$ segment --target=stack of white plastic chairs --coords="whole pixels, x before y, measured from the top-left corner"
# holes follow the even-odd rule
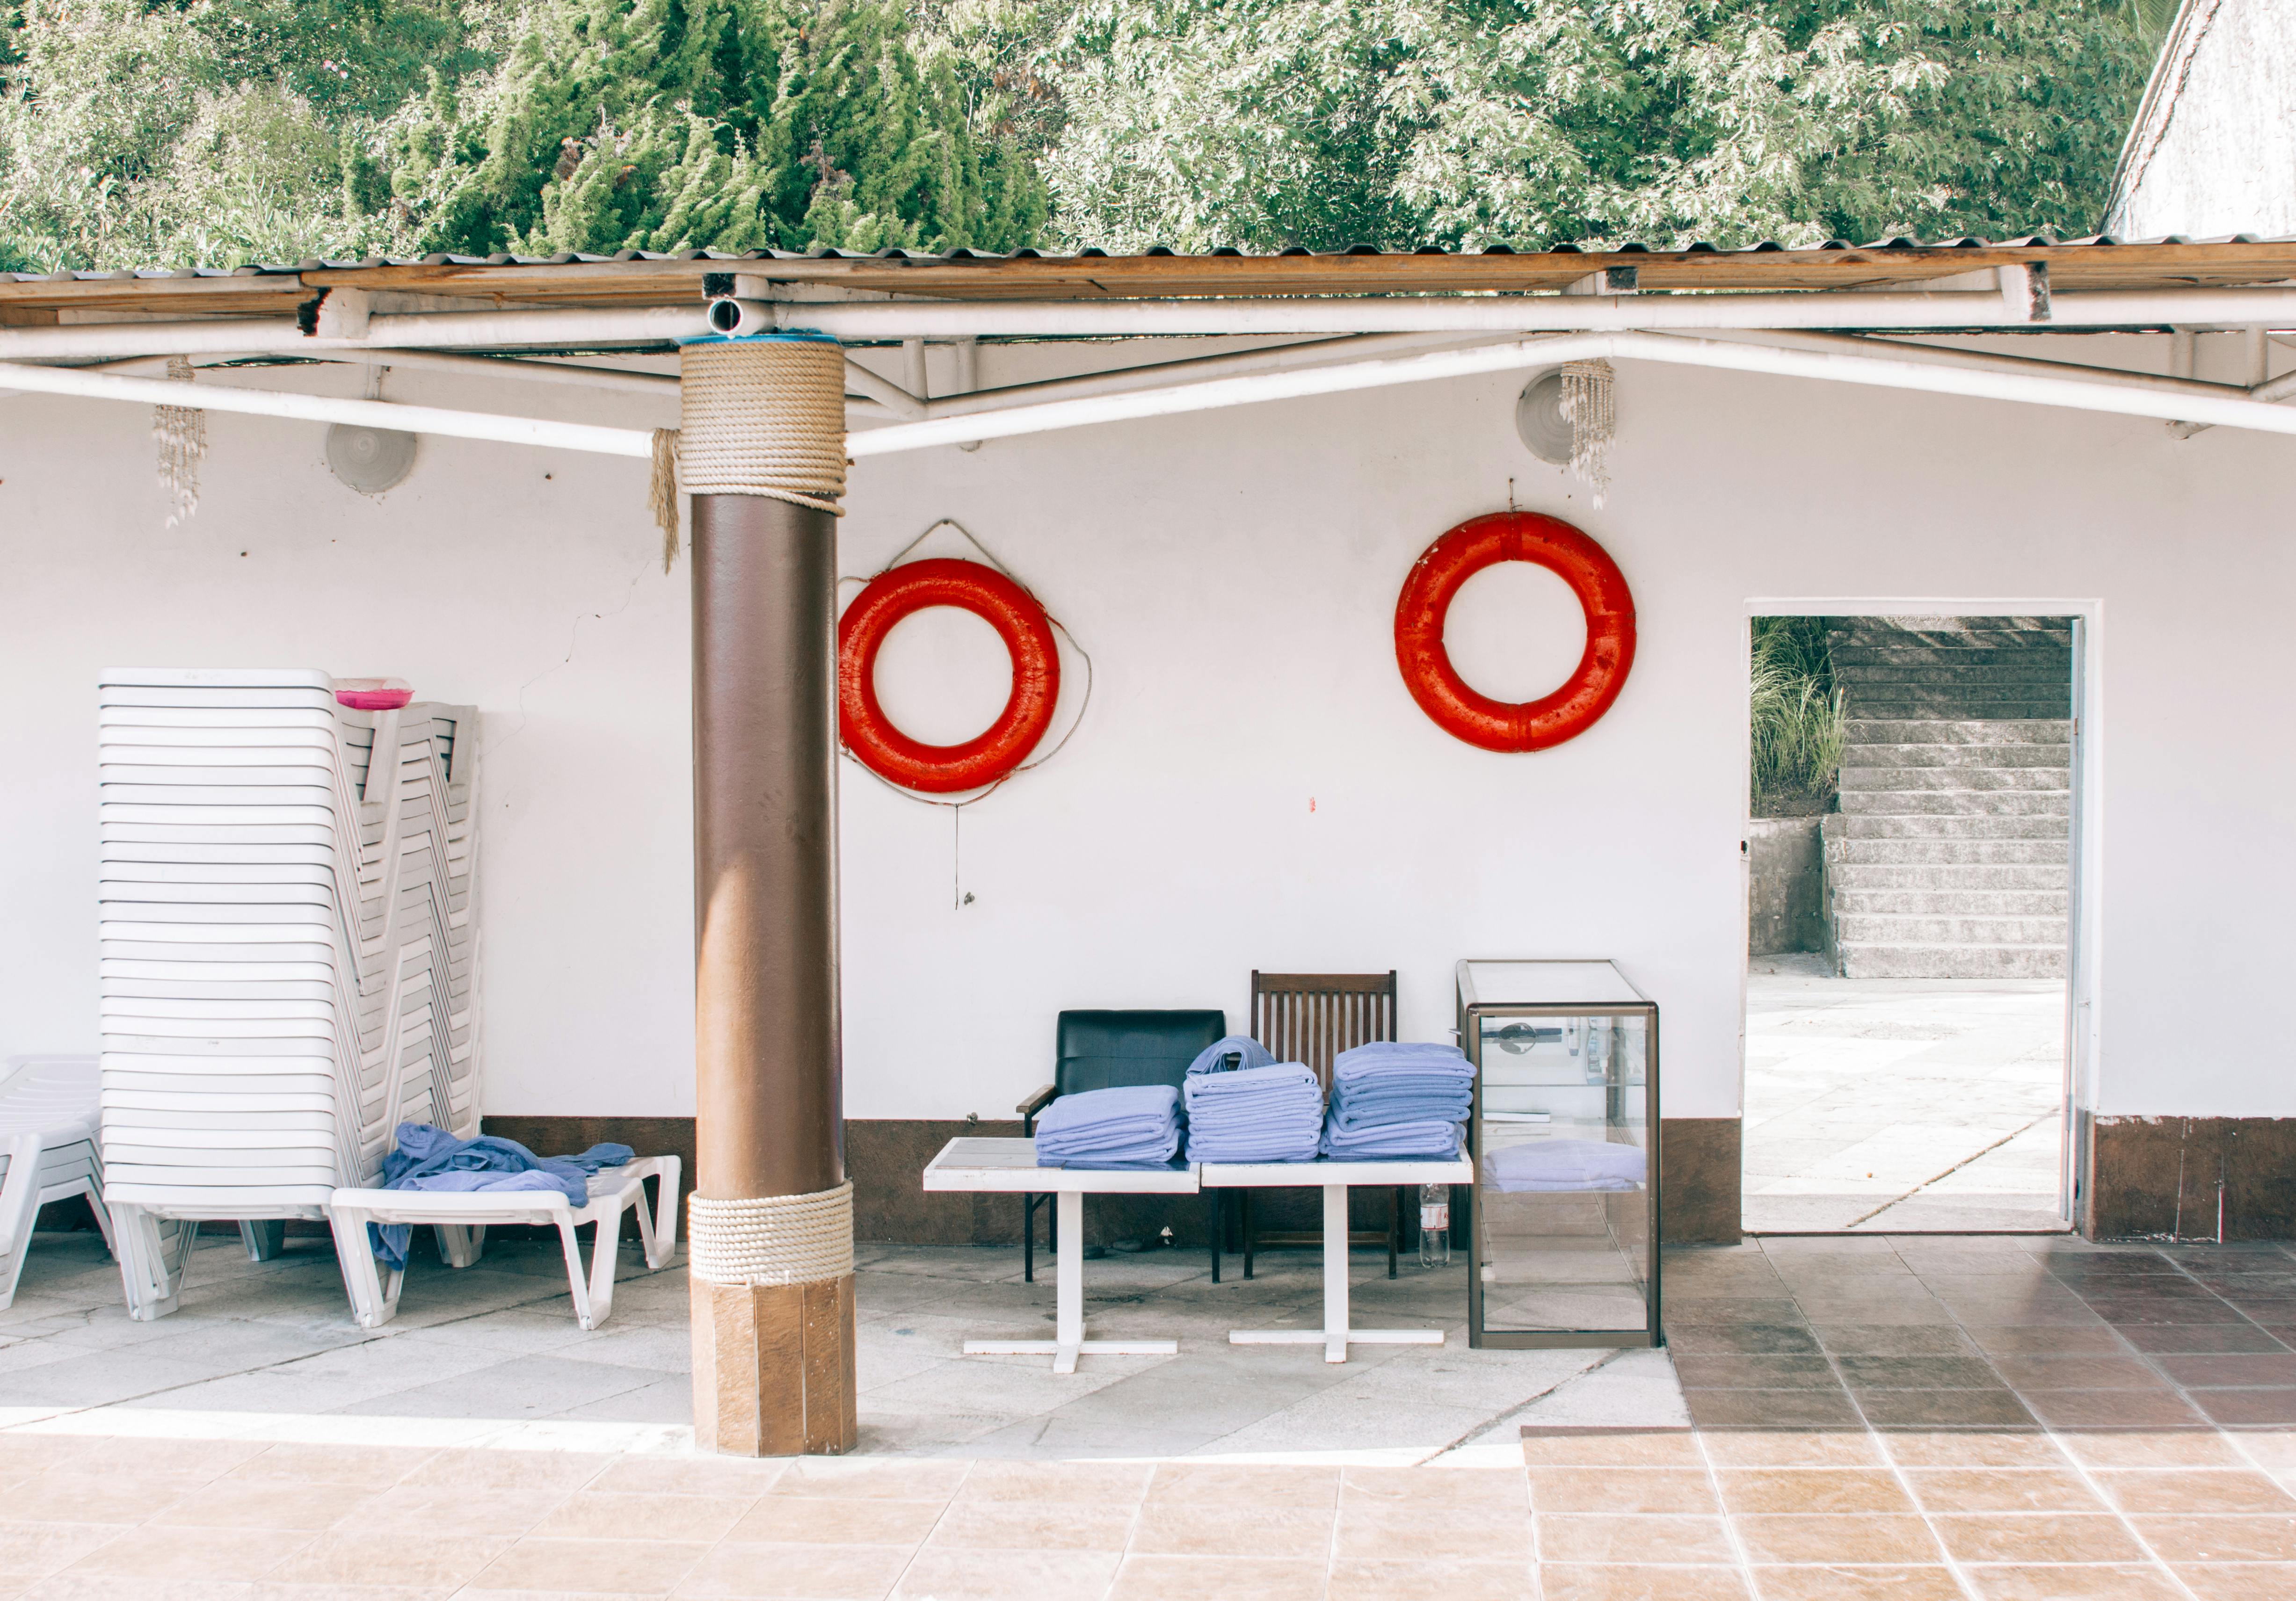
[[[398,1123],[433,1123],[463,1137],[478,1132],[472,886],[476,719],[471,709],[416,703],[397,710],[356,710],[340,704],[327,674],[295,670],[111,669],[101,682],[102,1149],[114,1238],[132,1317],[152,1319],[174,1310],[198,1223],[236,1220],[256,1255],[275,1247],[283,1219],[323,1220],[333,1188],[373,1185]]]
[[[12,1305],[40,1206],[80,1193],[89,1197],[108,1242],[111,1224],[103,1211],[102,1166],[97,1143],[97,1061],[93,1057],[24,1057],[0,1063],[0,1311]]]

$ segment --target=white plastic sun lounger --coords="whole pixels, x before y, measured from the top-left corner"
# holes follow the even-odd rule
[[[87,1195],[109,1246],[113,1239],[103,1202],[102,1164],[97,1144],[99,1064],[94,1057],[24,1057],[0,1065],[0,1311],[12,1305],[40,1205],[78,1194]]]
[[[581,1329],[593,1330],[609,1317],[613,1298],[621,1213],[635,1207],[648,1270],[659,1270],[670,1262],[676,1241],[680,1158],[671,1156],[636,1159],[590,1177],[587,1204],[578,1207],[555,1192],[523,1190],[454,1192],[339,1188],[328,1202],[338,1254],[357,1320],[364,1328],[378,1328],[396,1314],[405,1270],[381,1270],[371,1249],[366,1223],[429,1225],[437,1228],[442,1254],[455,1268],[472,1265],[482,1250],[486,1227],[513,1223],[555,1224],[562,1238],[576,1316]],[[585,1270],[575,1230],[586,1222],[596,1224],[590,1265]],[[644,1185],[649,1178],[660,1179],[660,1205],[650,1207]]]

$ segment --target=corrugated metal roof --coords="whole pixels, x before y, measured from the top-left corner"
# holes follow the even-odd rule
[[[0,274],[0,324],[48,322],[61,310],[232,314],[283,313],[316,288],[343,285],[513,305],[618,306],[686,304],[701,291],[701,277],[736,271],[785,283],[961,298],[1117,298],[1140,297],[1556,290],[1599,269],[1632,266],[1644,290],[1844,289],[1912,282],[2010,262],[2046,264],[2056,288],[2135,290],[2296,281],[2296,239],[2056,239],[2037,235],[2002,240],[1832,241],[1809,249],[1768,241],[1730,251],[1701,242],[1676,250],[1634,243],[1603,250],[1579,249],[1385,251],[1367,245],[1317,254],[1300,248],[1264,256],[1226,249],[1186,257],[1160,247],[1126,257],[1089,249],[1064,256],[1028,249],[1001,255],[961,249],[936,256],[891,249],[868,254],[772,250],[463,255],[311,260],[242,266]]]

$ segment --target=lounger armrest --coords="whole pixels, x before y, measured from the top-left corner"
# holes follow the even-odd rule
[[[1027,1123],[1032,1123],[1036,1116],[1056,1098],[1055,1085],[1048,1084],[1042,1086],[1016,1106],[1016,1113]]]

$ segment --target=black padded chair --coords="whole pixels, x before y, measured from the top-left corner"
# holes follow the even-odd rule
[[[1054,1079],[1017,1106],[1025,1135],[1033,1137],[1037,1117],[1057,1096],[1101,1089],[1157,1084],[1180,1085],[1193,1058],[1227,1033],[1225,1012],[1218,1009],[1066,1010],[1057,1016]],[[1023,1195],[1024,1278],[1033,1283],[1034,1217],[1047,1195]],[[1048,1214],[1048,1246],[1056,1246],[1056,1221]]]

